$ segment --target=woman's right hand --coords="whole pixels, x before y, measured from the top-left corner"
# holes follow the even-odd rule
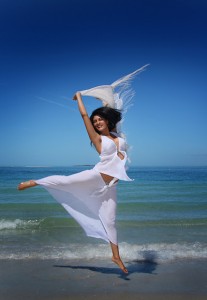
[[[77,93],[73,96],[73,100],[75,100],[75,101],[79,99],[77,98],[81,96],[81,93],[79,92],[75,92]]]

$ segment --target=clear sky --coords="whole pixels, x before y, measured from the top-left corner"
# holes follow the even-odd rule
[[[83,90],[97,85],[108,84],[146,64],[150,64],[148,69],[135,78],[132,85],[135,91],[134,106],[129,110],[124,123],[124,130],[132,149],[130,153],[132,165],[141,166],[207,166],[207,8],[207,2],[203,0],[91,0],[6,0],[0,4],[0,125],[0,166],[66,166],[80,164],[93,164],[98,161],[98,156],[91,146],[77,109],[77,103],[71,100],[76,90]],[[102,103],[87,96],[84,100],[89,113]]]

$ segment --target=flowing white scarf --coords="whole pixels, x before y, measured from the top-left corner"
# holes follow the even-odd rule
[[[110,85],[103,85],[94,87],[87,90],[80,91],[81,95],[86,96],[91,96],[96,98],[97,99],[102,101],[103,106],[108,106],[122,111],[122,114],[125,114],[130,106],[132,105],[132,99],[134,95],[134,91],[131,87],[131,82],[134,77],[139,73],[145,70],[146,68],[149,64],[147,64],[131,73],[127,75],[122,77],[114,82]],[[123,118],[122,121],[117,123],[116,127],[117,135],[126,138],[121,129],[121,122],[123,122]]]
[[[81,95],[86,96],[91,96],[97,98],[97,99],[102,101],[103,106],[109,106],[109,107],[118,109],[125,113],[131,104],[132,104],[131,101],[134,95],[134,91],[130,88],[130,84],[133,78],[139,73],[145,70],[145,68],[149,65],[147,64],[131,73],[117,80],[110,85],[103,85],[94,87],[87,90],[80,91]]]

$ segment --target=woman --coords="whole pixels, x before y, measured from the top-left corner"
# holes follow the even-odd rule
[[[38,185],[43,186],[70,214],[82,227],[88,236],[90,236],[103,239],[110,243],[112,254],[112,261],[118,265],[124,273],[128,272],[120,257],[117,239],[117,234],[115,225],[116,203],[116,186],[119,179],[121,180],[132,181],[127,175],[125,169],[125,164],[127,159],[126,148],[126,144],[124,139],[117,136],[116,131],[116,125],[121,119],[121,114],[118,110],[108,107],[102,107],[95,110],[89,118],[81,97],[81,93],[77,92],[73,99],[77,101],[79,110],[84,122],[87,132],[92,143],[97,151],[100,155],[100,162],[96,164],[92,170],[88,170],[69,176],[60,176],[56,175],[47,177],[39,180],[32,180],[21,183],[17,188],[21,190]]]

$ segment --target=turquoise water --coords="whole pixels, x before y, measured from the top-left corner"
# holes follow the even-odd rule
[[[160,261],[187,258],[207,258],[207,252],[207,168],[189,168],[145,168],[131,167],[128,173],[130,177],[134,178],[134,182],[119,182],[118,191],[117,228],[122,256],[126,259],[141,259],[148,253],[152,253]],[[67,213],[43,188],[37,187],[20,192],[15,188],[19,182],[30,179],[36,179],[55,174],[68,175],[90,168],[82,166],[56,168],[34,167],[15,168],[11,167],[0,167],[0,241],[1,245],[0,258],[20,259],[27,258],[64,258],[73,259],[86,258],[84,259],[110,257],[110,252],[108,248],[108,244],[100,240],[86,237],[83,231],[79,226]]]

